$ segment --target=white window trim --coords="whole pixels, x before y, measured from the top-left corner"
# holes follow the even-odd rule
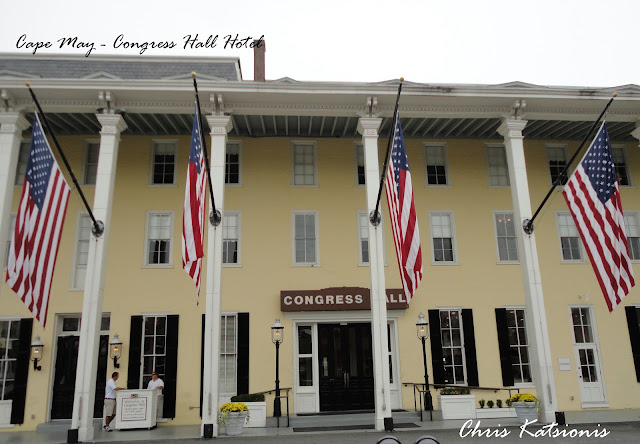
[[[320,267],[321,265],[320,261],[319,238],[319,210],[292,210],[291,213],[291,267]],[[316,258],[315,262],[311,262],[297,263],[296,260],[295,237],[295,219],[296,215],[314,215],[315,219],[315,246]]]
[[[222,312],[220,315],[220,321],[222,324],[222,317],[235,317],[235,339],[234,337],[235,344],[235,348],[236,366],[235,370],[236,390],[233,392],[224,392],[220,391],[220,387],[218,387],[219,391],[219,398],[225,397],[226,398],[230,398],[237,395],[237,389],[238,367],[237,363],[238,353],[238,312]],[[220,361],[220,357],[222,356],[222,352],[220,348],[218,360]],[[219,379],[223,379],[220,376]],[[218,385],[220,386],[220,381]]]
[[[583,264],[587,263],[587,257],[585,249],[578,229],[576,225],[576,230],[578,230],[578,235],[581,258],[580,260],[568,260],[564,259],[562,252],[562,245],[560,229],[559,222],[559,216],[567,216],[573,220],[573,218],[570,211],[555,211],[556,219],[556,225],[557,243],[559,250],[560,259],[562,264]],[[575,226],[575,220],[574,223]]]
[[[630,216],[634,216],[639,227],[640,227],[640,211],[634,210],[625,210],[624,212],[624,216],[628,217]],[[640,259],[632,259],[630,258],[632,263],[640,263]],[[626,236],[629,237],[629,233],[626,233]],[[625,233],[626,231],[626,225],[625,227]]]
[[[626,145],[622,144],[613,144],[611,149],[622,149],[623,154],[629,183],[628,185],[618,185],[622,188],[635,188],[635,185],[631,171],[629,157],[627,154],[627,149]]]
[[[498,143],[485,143],[485,157],[487,176],[487,183],[489,188],[510,188],[511,180],[509,169],[508,160],[506,154],[506,148],[504,144]],[[503,148],[505,155],[505,165],[507,169],[507,173],[508,185],[491,185],[491,176],[489,170],[490,165],[489,160],[489,148]]]
[[[95,187],[97,184],[90,184],[86,183],[86,171],[88,159],[89,149],[90,144],[98,144],[98,157],[99,155],[100,147],[100,139],[88,139],[84,141],[84,142],[82,171],[82,185],[89,187]],[[96,181],[97,183],[97,176]],[[98,160],[99,161],[99,156]]]
[[[236,216],[237,224],[237,235],[238,233],[237,242],[237,263],[222,263],[223,267],[228,268],[242,268],[242,258],[241,254],[242,248],[242,219],[240,210],[224,210],[223,223],[224,228],[224,218],[230,215]],[[225,240],[223,235],[223,246]]]
[[[368,212],[365,210],[358,210],[356,216],[356,220],[358,248],[358,266],[363,267],[369,267],[371,262],[364,262],[362,258],[361,242],[362,240],[360,233],[360,217],[364,215],[368,218]],[[386,239],[384,227],[385,223],[384,214],[380,209],[381,217],[381,221],[380,226],[382,230],[383,246],[383,255],[384,267],[388,266],[387,262],[386,247]],[[369,246],[369,257],[371,250]]]
[[[568,155],[568,144],[550,143],[545,143],[545,151],[547,172],[549,175],[550,184],[553,185],[553,181],[551,176],[550,165],[551,160],[549,154],[549,148],[559,148],[563,149],[565,158],[565,164],[567,164],[570,158]],[[564,185],[560,184],[555,188],[555,191],[562,191]],[[567,171],[567,181],[571,177],[572,171],[571,173],[571,166]]]
[[[177,187],[177,177],[179,169],[178,167],[179,149],[179,144],[177,139],[152,139],[151,143],[150,152],[149,174],[148,181],[148,187]],[[154,158],[155,148],[156,144],[173,144],[175,149],[174,158],[174,167],[173,182],[165,184],[159,184],[153,183],[154,175]]]
[[[318,170],[317,147],[317,143],[314,141],[297,140],[293,140],[291,143],[291,150],[290,148],[291,156],[290,187],[310,188],[317,187],[319,186]],[[311,145],[313,148],[314,172],[314,184],[308,185],[300,185],[294,183],[295,179],[295,145]]]
[[[494,232],[494,239],[496,247],[496,252],[497,264],[501,265],[505,265],[520,264],[519,258],[521,253],[519,249],[518,228],[515,219],[515,212],[512,210],[493,210],[492,213]],[[506,213],[512,215],[513,222],[516,235],[516,245],[518,257],[518,261],[504,260],[500,260],[500,254],[498,242],[498,237],[496,217],[498,213],[502,214]]]
[[[448,157],[448,146],[446,142],[424,142],[423,145],[424,162],[425,172],[425,187],[432,188],[452,188],[449,166]],[[433,184],[428,184],[428,171],[427,173],[428,160],[427,151],[428,147],[443,147],[444,160],[445,172],[447,184],[443,185]]]
[[[294,353],[294,385],[296,393],[315,393],[319,384],[319,367],[317,355],[318,346],[317,323],[305,322],[297,322],[293,321]],[[299,378],[299,360],[303,357],[312,357],[312,386],[301,386]],[[311,327],[312,349],[312,354],[299,354],[299,341],[298,328],[300,327]]]
[[[172,210],[150,210],[146,212],[145,224],[144,253],[142,268],[154,269],[163,268],[173,268],[174,235],[175,220],[174,211]],[[169,249],[169,263],[165,264],[148,264],[149,242],[149,223],[151,215],[170,215],[171,222],[170,233],[171,233]]]
[[[75,286],[76,278],[77,267],[78,251],[78,245],[80,232],[80,228],[81,221],[84,216],[89,216],[88,212],[78,211],[76,218],[76,226],[74,238],[74,246],[71,279],[69,291],[84,291],[84,287],[79,287]],[[91,242],[91,236],[90,239]]]
[[[243,154],[242,140],[227,140],[227,146],[225,152],[225,178],[226,176],[226,156],[228,153],[228,145],[236,145],[238,148],[238,183],[224,183],[225,187],[243,187]]]
[[[465,384],[452,384],[450,385],[463,386],[468,386],[468,379],[466,361],[466,347],[464,335],[464,328],[462,314],[462,307],[438,307],[436,308],[439,312],[442,311],[456,311],[459,313],[460,327],[459,326],[462,351],[463,369],[464,378]],[[442,339],[442,326],[441,321],[439,326],[441,338],[440,341],[441,349],[445,349]],[[444,366],[444,360],[443,362],[443,368]]]
[[[529,339],[529,334],[527,326],[527,306],[503,306],[503,308],[508,311],[511,310],[524,310],[525,318],[525,329],[527,336],[527,347],[529,354],[529,359],[530,373],[532,381],[524,383],[515,383],[510,387],[519,388],[535,388],[534,375],[532,370],[531,355],[531,342]]]
[[[164,335],[165,339],[165,374],[166,372],[167,337],[168,315],[166,314],[144,314],[142,316],[143,320],[142,325],[142,329],[140,349],[140,362],[139,379],[140,389],[145,389],[144,385],[144,356],[160,356],[155,353],[155,343],[154,346],[154,353],[150,355],[145,355],[144,349],[145,335],[145,323],[147,318],[154,318],[165,317],[165,331]],[[155,327],[154,330],[154,337],[158,336],[155,332]],[[152,370],[155,371],[155,368]]]
[[[356,184],[354,186],[358,188],[364,188],[366,185],[366,163],[364,160],[364,145],[361,141],[359,142],[354,142],[354,165],[355,165],[354,169],[355,175],[354,180],[355,180],[354,184]],[[365,169],[365,184],[359,184],[358,177],[358,159],[357,152],[359,147],[361,147],[363,152],[363,165]]]
[[[8,247],[11,242],[13,237],[13,233],[11,229],[11,220],[13,217],[14,221],[17,219],[17,212],[9,212],[8,224],[7,229],[8,231],[5,244],[2,247],[4,256],[1,269],[6,270],[8,265],[8,259],[9,251]]]
[[[432,265],[441,266],[446,266],[459,265],[459,256],[457,250],[457,244],[455,223],[454,210],[428,210],[429,228],[430,249],[431,263]],[[453,261],[439,261],[441,262],[435,261],[432,223],[432,215],[446,214],[450,216],[451,223],[452,239]]]

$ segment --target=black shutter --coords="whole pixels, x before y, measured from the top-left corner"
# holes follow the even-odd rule
[[[201,344],[201,357],[200,380],[200,416],[202,419],[203,395],[204,370],[204,353],[205,331],[205,314],[202,314],[202,321]]]
[[[514,385],[514,381],[512,369],[511,354],[511,348],[509,338],[509,333],[507,323],[506,309],[502,308],[497,308],[495,311],[497,331],[499,345],[500,361],[502,376],[503,386],[508,387]]]
[[[175,418],[175,410],[177,386],[178,338],[178,325],[179,315],[169,315],[167,318],[167,324],[165,372],[165,387],[163,391],[164,397],[164,418]]]
[[[249,313],[238,313],[237,350],[237,394],[249,394]]]
[[[129,357],[128,362],[127,385],[127,389],[140,389],[141,354],[142,350],[142,340],[143,318],[142,316],[131,316],[131,323],[129,343]]]
[[[475,340],[473,317],[472,310],[470,309],[462,309],[462,318],[464,334],[464,345],[466,365],[467,375],[467,386],[479,386]]]
[[[446,384],[444,366],[440,326],[440,314],[439,310],[428,310],[430,334],[433,377],[433,384]]]
[[[625,308],[630,339],[637,381],[640,382],[640,330],[638,318],[638,309],[634,306],[627,306]]]
[[[11,424],[22,424],[24,421],[24,416],[26,399],[27,381],[30,368],[30,349],[33,320],[32,318],[25,318],[20,320],[18,345],[15,377],[11,417]]]

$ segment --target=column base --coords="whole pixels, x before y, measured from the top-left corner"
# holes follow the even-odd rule
[[[93,426],[89,426],[89,427],[77,429],[78,435],[78,441],[81,442],[86,442],[93,441],[94,439],[94,430]]]

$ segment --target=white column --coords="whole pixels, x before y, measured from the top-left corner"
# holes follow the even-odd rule
[[[92,234],[89,246],[87,269],[85,281],[82,317],[71,429],[78,429],[78,441],[83,442],[92,441],[94,437],[93,418],[101,320],[107,247],[110,229],[110,222],[120,134],[126,127],[123,116],[114,114],[97,114],[96,116],[102,126],[97,171],[94,202],[92,209],[96,220],[104,222],[104,233],[98,237]]]
[[[213,437],[218,435],[219,360],[221,301],[222,247],[223,240],[222,235],[224,220],[216,227],[209,223],[207,214],[206,287],[206,293],[204,349],[203,402],[201,436],[204,436],[204,425],[213,425]],[[225,163],[227,134],[232,128],[231,116],[207,116],[207,120],[211,129],[211,153],[210,160],[211,178],[216,208],[222,215],[224,206],[224,191]]]
[[[515,230],[521,234],[517,237],[527,312],[526,324],[528,337],[530,342],[529,349],[532,375],[536,390],[537,396],[541,404],[538,419],[542,422],[551,422],[555,420],[555,413],[557,409],[557,403],[552,361],[538,256],[534,232],[528,236],[522,229],[523,220],[532,218],[532,213],[526,168],[522,132],[528,121],[505,118],[497,131],[503,136],[505,142],[514,211],[514,218],[517,225]]]
[[[30,126],[22,114],[17,112],[1,112],[0,115],[0,269],[4,269],[4,265],[6,261],[5,255],[6,251],[5,245],[8,240],[9,220],[14,191],[14,185],[22,131]],[[0,290],[4,287],[0,284]]]
[[[640,121],[639,119],[636,123],[636,127],[631,133],[632,136],[640,141]],[[640,147],[640,144],[639,145]]]
[[[385,275],[383,250],[382,221],[377,227],[369,222],[369,251],[371,286],[371,320],[375,384],[375,424],[376,430],[384,430],[384,418],[391,418],[390,380],[388,358],[387,319]],[[378,146],[378,132],[382,119],[378,118],[360,118],[358,124],[358,130],[362,135],[363,148],[365,164],[365,174],[367,209],[368,214],[375,210],[380,178]]]

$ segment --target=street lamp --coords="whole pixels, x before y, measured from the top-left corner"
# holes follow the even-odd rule
[[[281,415],[280,389],[279,384],[279,347],[283,340],[283,331],[284,327],[280,322],[280,318],[276,318],[275,322],[271,329],[272,342],[276,345],[276,374],[275,387],[274,410],[274,417],[278,418],[277,419],[278,425],[279,428],[279,419]]]
[[[429,333],[427,321],[425,319],[424,314],[420,313],[418,320],[416,324],[417,332],[417,336],[422,342],[424,373],[425,384],[424,401],[425,404],[424,408],[430,412],[430,418],[432,421],[432,399],[429,387],[429,382],[427,370],[426,349],[425,343]]]
[[[36,336],[34,340],[32,341],[31,346],[31,359],[34,363],[34,371],[40,371],[42,367],[37,365],[39,360],[42,360],[43,349],[44,345],[41,340],[39,336]]]
[[[117,361],[121,356],[122,342],[119,338],[117,333],[116,333],[110,343],[110,357],[113,359],[115,368],[119,368],[120,366]]]

